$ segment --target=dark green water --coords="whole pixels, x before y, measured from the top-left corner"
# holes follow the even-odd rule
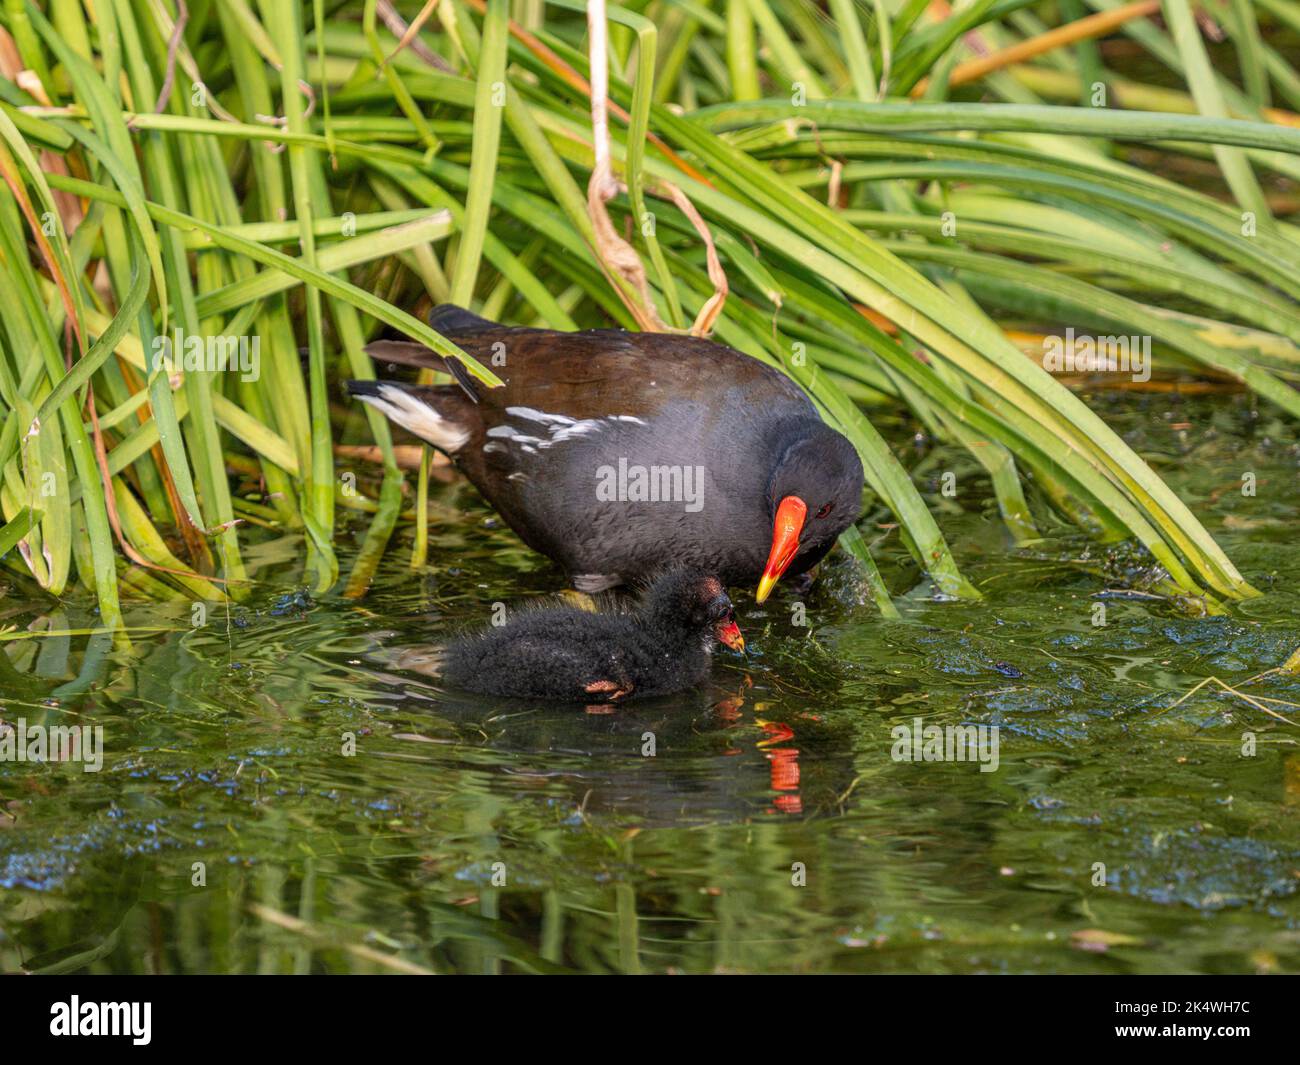
[[[0,718],[104,726],[104,769],[0,762],[0,968],[118,972],[388,971],[397,962],[441,971],[1300,972],[1300,730],[1209,686],[1171,710],[1181,694],[1211,675],[1236,685],[1281,663],[1300,643],[1299,449],[1293,428],[1240,397],[1196,403],[1158,396],[1116,423],[1201,517],[1264,596],[1219,617],[1194,617],[1164,599],[1096,595],[1142,581],[1140,559],[1090,545],[1053,524],[1031,551],[1009,551],[986,481],[961,453],[911,453],[966,573],[988,597],[980,605],[937,601],[891,533],[864,521],[903,617],[881,622],[847,561],[836,556],[807,600],[807,626],[793,625],[790,591],[759,608],[742,596],[749,660],[720,655],[710,688],[604,715],[476,701],[441,691],[434,679],[392,667],[391,656],[488,619],[492,605],[558,590],[558,576],[501,528],[467,487],[435,486],[433,566],[413,577],[404,525],[370,595],[359,603],[301,593],[300,541],[285,538],[249,548],[259,585],[248,605],[214,611],[194,628],[189,604],[131,606],[130,623],[171,630],[139,635],[127,652],[88,636],[39,636],[0,644]],[[999,725],[1000,765],[893,762],[891,727],[914,720]],[[8,575],[0,623],[22,630],[79,628],[92,620],[76,602],[53,611]],[[1300,702],[1300,678],[1272,675],[1242,689],[1257,698]],[[957,501],[935,492],[943,469],[958,473]],[[1257,474],[1258,496],[1243,499],[1238,486],[1244,470]],[[1300,722],[1300,707],[1263,702]],[[1106,626],[1093,626],[1095,603],[1106,604]],[[353,552],[366,526],[348,525]]]

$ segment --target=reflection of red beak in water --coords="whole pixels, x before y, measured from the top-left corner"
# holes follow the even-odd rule
[[[799,540],[807,515],[807,507],[803,500],[796,496],[787,496],[780,501],[773,524],[773,537],[769,556],[756,593],[756,601],[761,604],[769,595],[773,587],[791,563],[799,548]]]
[[[743,653],[745,649],[745,645],[743,637],[734,618],[733,614],[718,623],[715,629],[716,639],[727,647],[738,652]]]
[[[754,685],[749,675],[745,673],[743,686],[736,694],[723,699],[714,704],[713,712],[717,719],[726,728],[734,727],[740,720],[745,702],[745,691]],[[733,748],[724,753],[735,754],[740,753],[739,749]]]
[[[782,813],[797,814],[802,812],[802,801],[799,794],[800,776],[798,761],[799,749],[794,747],[783,748],[774,746],[795,739],[795,732],[788,724],[761,720],[757,722],[769,738],[761,741],[758,745],[770,763],[770,785],[773,791],[784,792],[773,799],[773,807]]]

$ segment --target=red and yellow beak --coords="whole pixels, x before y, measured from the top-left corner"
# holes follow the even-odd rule
[[[756,595],[756,602],[763,603],[798,551],[800,537],[807,513],[807,507],[803,500],[796,496],[787,496],[780,501],[774,521],[772,545],[764,572],[760,580]]]
[[[744,639],[734,619],[728,619],[718,624],[715,631],[718,640],[730,649],[743,653],[745,649]]]

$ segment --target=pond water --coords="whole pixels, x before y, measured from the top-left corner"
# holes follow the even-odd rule
[[[1141,591],[1147,574],[1132,550],[1097,547],[1044,518],[1041,541],[1020,552],[1009,546],[986,480],[963,452],[907,452],[982,603],[941,602],[876,511],[863,522],[902,615],[883,622],[847,558],[834,555],[806,600],[802,626],[789,588],[758,608],[747,591],[737,596],[749,657],[720,653],[708,688],[603,714],[458,697],[412,666],[424,646],[489,618],[493,605],[556,592],[562,581],[544,560],[527,552],[463,483],[434,484],[430,567],[409,571],[410,525],[403,524],[368,596],[358,601],[303,592],[299,538],[251,543],[247,558],[259,582],[248,601],[193,623],[190,603],[130,605],[131,649],[89,635],[32,635],[0,644],[0,716],[10,723],[102,725],[103,768],[0,762],[0,970],[119,972],[518,972],[1300,972],[1300,726],[1300,691],[1300,676],[1269,674],[1300,645],[1298,444],[1294,428],[1242,395],[1202,399],[1092,399],[1196,512],[1263,596],[1211,617]],[[967,762],[898,762],[893,728],[922,724],[999,726],[997,771]],[[26,633],[92,626],[88,603],[37,601],[8,573],[0,623]],[[345,520],[345,568],[366,531],[361,515]],[[957,472],[957,499],[938,493],[940,470]],[[1209,676],[1237,687],[1254,702],[1209,684],[1178,701]],[[1257,495],[1242,497],[1242,472],[1256,473]]]

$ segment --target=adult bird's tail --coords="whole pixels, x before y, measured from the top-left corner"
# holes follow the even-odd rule
[[[476,332],[500,328],[499,324],[471,312],[455,304],[447,303],[436,306],[428,313],[428,323],[435,331],[445,334]]]
[[[345,388],[351,396],[376,408],[390,420],[449,455],[454,455],[471,437],[471,427],[457,416],[456,408],[473,410],[455,390],[378,380],[350,380],[345,382]]]

